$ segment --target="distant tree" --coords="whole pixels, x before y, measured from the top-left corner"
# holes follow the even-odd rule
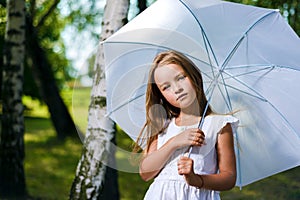
[[[117,176],[117,172],[114,168],[115,164],[115,157],[112,145],[115,141],[115,123],[105,116],[106,110],[106,92],[104,71],[104,64],[102,46],[99,45],[96,57],[95,68],[95,75],[93,81],[89,111],[88,126],[83,148],[82,156],[78,164],[75,177],[70,193],[70,199],[119,199]],[[124,0],[120,1],[114,0],[107,0],[102,25],[102,30],[100,38],[101,42],[111,35],[126,23],[129,5],[129,0]]]
[[[47,57],[45,52],[40,45],[37,39],[38,37],[36,28],[33,26],[31,17],[27,16],[26,40],[27,52],[28,57],[32,64],[32,73],[39,90],[40,94],[47,105],[49,111],[51,115],[51,119],[56,130],[58,138],[63,140],[68,136],[77,136],[77,130],[74,122],[59,92],[59,88],[57,87],[55,79],[53,73],[51,69],[52,65]]]
[[[24,78],[23,93],[39,99],[47,104],[55,130],[59,139],[63,139],[68,136],[73,136],[77,137],[77,130],[72,118],[60,94],[60,88],[59,86],[62,80],[67,80],[70,76],[65,71],[69,66],[64,54],[64,48],[59,41],[60,33],[64,25],[57,12],[57,6],[60,1],[59,0],[51,1],[39,1],[33,0],[28,2],[26,13],[27,18],[26,35],[26,46]],[[2,0],[0,2],[3,7],[6,7],[6,2]],[[0,72],[2,69],[2,64],[0,67]],[[55,48],[59,52],[55,52]]]
[[[3,62],[2,97],[3,114],[1,123],[2,123],[0,139],[0,198],[22,198],[26,196],[26,189],[24,169],[23,163],[24,159],[24,124],[22,99],[23,89],[23,66],[25,54],[25,0],[7,0],[7,18],[6,27],[3,56],[4,56]]]
[[[31,69],[31,74],[34,79],[34,82],[37,87],[39,94],[47,106],[56,132],[59,139],[64,139],[68,136],[77,136],[77,130],[74,122],[60,94],[59,88],[57,85],[57,80],[54,75],[56,70],[62,68],[67,67],[60,60],[59,56],[49,52],[49,47],[53,53],[53,48],[57,43],[60,34],[58,31],[62,28],[61,22],[57,21],[57,6],[60,0],[58,0],[43,2],[44,12],[38,12],[39,8],[37,7],[38,3],[34,0],[31,0],[29,10],[28,8],[26,34],[27,64]],[[42,45],[44,41],[43,39],[47,39],[53,42],[53,44],[49,43],[46,45]]]
[[[72,78],[71,76],[72,72],[74,75],[74,70],[67,59],[65,55],[65,48],[62,40],[60,36],[61,33],[67,23],[67,20],[61,17],[58,9],[57,9],[59,1],[58,0],[52,1],[35,0],[26,1],[26,15],[32,19],[34,28],[36,29],[37,35],[36,39],[39,43],[45,54],[50,62],[51,66],[51,71],[55,78],[56,84],[59,89],[64,88],[64,83]],[[40,94],[33,75],[32,74],[32,63],[30,59],[28,59],[28,55],[25,55],[24,74],[24,82],[23,89],[24,95],[30,96],[33,98],[38,99],[42,101],[42,98]],[[2,17],[6,7],[6,0],[0,0],[0,15],[1,19],[0,24],[0,44],[4,37],[4,32],[1,30],[5,28],[6,17]],[[1,52],[3,48],[1,44],[0,45]],[[0,71],[2,67],[0,64]]]

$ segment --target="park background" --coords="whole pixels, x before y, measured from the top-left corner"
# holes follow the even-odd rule
[[[90,103],[90,94],[93,75],[93,70],[96,48],[101,30],[101,22],[105,1],[82,0],[78,1],[56,1],[32,0],[26,2],[28,11],[32,18],[34,28],[36,28],[37,35],[36,39],[48,59],[59,93],[71,116],[77,128],[77,134],[63,136],[59,136],[52,118],[54,114],[50,112],[39,85],[36,76],[33,71],[37,69],[29,64],[29,55],[25,65],[24,92],[23,96],[25,127],[24,139],[25,145],[25,157],[24,164],[26,187],[29,199],[68,199],[74,179],[76,168],[82,152],[83,144],[81,140],[87,127],[88,111]],[[222,199],[300,199],[300,169],[298,167],[241,188],[235,188],[230,191],[222,193]],[[151,182],[143,182],[138,174],[118,171],[118,188],[121,200],[142,199],[143,195]],[[274,8],[278,8],[299,36],[300,30],[300,1],[277,1],[249,0],[247,1],[234,1],[242,3]],[[116,143],[122,149],[130,151],[132,142],[124,132],[117,128]],[[4,34],[6,21],[6,9],[4,1],[1,1],[0,13],[1,21],[1,49],[3,49]],[[137,1],[131,1],[128,14],[128,21],[135,17],[139,12]],[[117,162],[123,160],[123,155],[117,152],[116,157]],[[148,1],[147,6],[154,2]],[[44,23],[39,23],[43,19]]]

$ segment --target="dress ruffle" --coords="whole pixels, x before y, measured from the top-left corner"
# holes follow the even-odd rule
[[[221,131],[228,123],[232,125],[231,126],[234,133],[235,132],[238,126],[239,120],[236,118],[232,116],[228,115],[210,115],[205,117],[204,122],[202,129],[205,135],[205,142],[206,144],[200,147],[193,147],[192,153],[195,153],[200,156],[203,157],[207,156],[215,146],[217,141],[217,137],[218,135]]]

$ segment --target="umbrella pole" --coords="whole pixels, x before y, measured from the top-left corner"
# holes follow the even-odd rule
[[[202,128],[204,122],[204,118],[206,117],[204,117],[207,112],[207,110],[209,105],[208,101],[205,108],[205,109],[200,120],[198,127],[199,129],[203,129]],[[192,146],[190,146],[188,150],[188,156],[189,158],[192,151]]]

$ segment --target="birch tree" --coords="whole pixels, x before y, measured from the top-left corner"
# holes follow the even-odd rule
[[[22,99],[23,87],[23,65],[25,53],[25,0],[7,0],[7,20],[5,36],[4,58],[2,86],[3,113],[0,142],[0,197],[7,198],[23,197],[26,196],[26,190],[23,160],[24,162],[24,124]]]
[[[104,58],[101,44],[98,45],[96,60],[94,67],[95,75],[93,81],[93,85],[91,93],[91,99],[89,108],[88,125],[81,158],[78,164],[74,181],[73,182],[70,194],[70,199],[119,199],[116,170],[113,166],[115,165],[115,157],[113,149],[115,137],[115,123],[105,116],[106,112],[106,97],[105,74]],[[111,35],[126,23],[129,5],[129,0],[107,0],[104,12],[102,27],[102,31],[100,37],[101,42]]]

